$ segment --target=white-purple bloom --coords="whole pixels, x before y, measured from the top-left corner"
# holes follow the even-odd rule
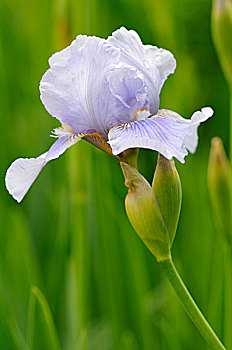
[[[143,45],[137,33],[122,27],[105,40],[94,36],[79,35],[69,46],[60,52],[54,54],[49,60],[50,67],[43,76],[40,85],[41,100],[48,112],[59,120],[62,125],[61,128],[55,129],[52,136],[59,138],[47,152],[36,158],[24,159],[20,158],[11,164],[6,175],[6,186],[9,192],[16,200],[20,202],[46,163],[53,159],[57,158],[68,148],[83,138],[115,156],[130,148],[147,148],[158,151],[168,159],[174,157],[183,162],[188,150],[194,152],[198,143],[197,129],[201,122],[209,118],[213,113],[212,109],[208,107],[194,113],[191,119],[185,119],[176,113],[168,110],[159,110],[159,95],[162,87],[168,75],[174,72],[176,65],[175,57],[169,51],[149,45]]]

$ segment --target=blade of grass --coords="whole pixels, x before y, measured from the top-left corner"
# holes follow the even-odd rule
[[[60,350],[59,342],[57,333],[49,307],[45,298],[41,291],[35,285],[31,289],[31,293],[29,306],[28,323],[28,345],[31,350],[42,350],[40,349],[49,350]]]

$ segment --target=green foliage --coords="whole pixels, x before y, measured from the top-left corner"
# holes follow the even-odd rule
[[[29,349],[34,350],[44,349],[45,350],[58,350],[60,349],[57,335],[50,310],[46,300],[44,296],[40,290],[34,285],[31,289],[31,293],[29,306],[28,329],[28,345]]]
[[[207,190],[207,161],[211,136],[216,134],[221,136],[228,147],[228,99],[226,86],[219,68],[210,35],[210,1],[170,0],[161,1],[101,0],[80,1],[74,0],[1,0],[0,5],[0,84],[1,136],[0,247],[0,348],[6,350],[26,350],[27,326],[30,289],[36,284],[46,297],[58,335],[61,350],[114,350],[135,348],[142,350],[205,349],[205,344],[184,313],[158,268],[152,256],[144,247],[132,229],[125,214],[124,201],[126,193],[120,168],[115,161],[83,140],[57,160],[46,166],[20,206],[9,196],[4,188],[3,181],[6,169],[14,159],[21,156],[33,157],[47,150],[52,142],[48,137],[51,130],[59,124],[46,112],[39,99],[38,85],[42,75],[48,67],[47,60],[54,51],[62,49],[79,33],[84,33],[106,36],[121,25],[137,30],[145,43],[150,43],[172,50],[176,57],[178,66],[175,74],[167,80],[161,94],[161,108],[171,108],[186,117],[202,106],[212,105],[216,115],[200,128],[200,143],[196,154],[188,156],[185,165],[177,164],[183,189],[183,205],[173,251],[173,255],[181,274],[218,335],[223,335],[222,294],[223,277],[222,254],[211,216]],[[155,152],[141,151],[139,157],[139,169],[144,176],[151,181],[155,166]],[[43,304],[34,296],[42,319],[44,332],[50,332],[43,317]],[[177,262],[181,261],[182,271]]]

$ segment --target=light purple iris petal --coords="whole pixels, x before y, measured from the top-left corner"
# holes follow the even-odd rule
[[[50,160],[58,158],[68,148],[74,144],[80,139],[75,136],[66,135],[60,138],[52,145],[49,151],[36,158],[20,158],[14,161],[8,169],[6,175],[5,181],[6,183],[6,187],[11,195],[19,202],[23,199],[25,195],[37,177],[42,169]]]
[[[129,124],[125,124],[111,129],[108,136],[110,145],[112,148],[113,155],[117,155],[123,151],[130,148],[146,148],[158,151],[169,160],[173,157],[177,158],[180,162],[184,163],[184,157],[188,154],[187,149],[191,152],[195,152],[198,140],[197,130],[201,122],[206,120],[213,115],[213,111],[210,107],[206,107],[199,111],[194,113],[190,120],[183,118],[178,114],[168,110],[159,110],[158,115],[142,120],[136,121]]]
[[[83,45],[72,51],[58,56],[59,60],[57,64],[53,64],[43,77],[40,85],[41,99],[49,113],[59,119],[62,124],[66,125],[76,133],[84,133],[96,130],[101,136],[106,137],[110,128],[115,125],[125,122],[130,121],[130,115],[131,103],[136,105],[137,101],[135,96],[145,94],[145,87],[139,77],[133,72],[134,75],[127,73],[132,71],[128,68],[124,68],[125,78],[120,75],[123,81],[120,88],[113,77],[115,69],[120,65],[120,49],[110,46],[105,40],[94,37],[89,37],[82,42]],[[118,89],[121,99],[111,92],[112,88]],[[122,103],[122,99],[127,102],[128,106]],[[111,89],[108,79],[112,81]],[[121,87],[126,82],[127,86]],[[129,100],[129,96],[134,101]],[[66,57],[70,54],[69,58]]]
[[[191,124],[192,128],[191,129],[191,133],[185,140],[185,145],[188,150],[192,153],[193,153],[197,150],[196,149],[198,142],[198,128],[200,124],[200,123],[205,121],[213,115],[214,111],[209,107],[204,107],[206,108],[202,108],[201,111],[198,111],[193,114],[191,118]]]
[[[179,120],[181,123],[190,124],[190,134],[186,135],[184,143],[187,150],[188,149],[193,154],[196,150],[198,142],[198,128],[200,124],[200,123],[205,121],[212,116],[214,112],[212,108],[210,107],[205,107],[198,111],[194,112],[191,118],[192,119],[186,119],[182,117],[177,113],[172,111],[163,109],[159,111],[159,115],[165,116],[168,115],[173,117]]]
[[[144,81],[143,75],[134,68],[130,66],[123,66],[114,69],[110,73],[108,77],[108,81],[110,85],[110,89],[113,95],[121,101],[124,106],[128,108],[128,113],[132,116],[138,110],[143,110],[146,102],[147,94],[147,87]]]
[[[50,66],[55,65],[63,65],[67,59],[68,59],[73,55],[80,49],[82,48],[84,44],[88,37],[85,35],[78,35],[77,37],[70,45],[59,52],[54,53],[50,58],[49,60],[49,64]]]
[[[53,133],[60,138],[51,147],[48,152],[36,158],[26,159],[21,158],[12,163],[6,174],[6,187],[15,199],[20,202],[46,163],[58,157],[69,147],[81,138],[76,134],[90,133],[97,131],[111,145],[114,156],[131,147],[149,148],[158,151],[169,159],[175,157],[183,163],[188,150],[194,152],[198,143],[197,129],[201,122],[209,118],[213,113],[212,108],[205,108],[195,113],[190,120],[186,120],[176,113],[168,110],[162,110],[158,112],[160,91],[169,74],[174,72],[176,65],[175,59],[169,51],[149,45],[143,45],[140,38],[136,32],[122,27],[114,32],[107,40],[80,35],[65,49],[53,55],[49,60],[50,67],[42,78],[40,85],[41,100],[49,113],[61,122],[63,129]],[[155,115],[145,120],[142,119],[151,115]],[[137,117],[137,122],[132,120]]]
[[[164,82],[168,76],[170,74],[174,72],[176,65],[176,61],[171,52],[149,45],[143,45],[139,36],[134,30],[128,30],[123,27],[114,32],[107,40],[113,46],[120,49],[122,54],[121,60],[124,64],[133,66],[134,67],[143,74],[148,90],[148,102],[145,108],[150,110],[152,114],[156,114],[159,106],[159,94]]]
[[[112,148],[112,152],[116,155],[129,148],[145,148],[155,150],[159,152],[167,158],[170,159],[175,156],[180,162],[184,162],[184,157],[188,154],[184,146],[184,142],[186,135],[190,133],[189,125],[181,123],[176,119],[168,116],[164,117],[155,116],[157,117],[152,117],[145,120],[136,121],[122,127],[116,127],[110,130],[109,135],[109,143]]]

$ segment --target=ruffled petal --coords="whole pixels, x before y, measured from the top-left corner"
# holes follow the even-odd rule
[[[73,43],[67,51],[63,52],[58,55],[53,57],[51,67],[44,75],[40,84],[41,100],[50,114],[60,120],[61,123],[68,126],[76,133],[90,133],[94,131],[98,132],[102,137],[106,138],[109,130],[112,126],[130,121],[132,112],[138,107],[142,107],[145,102],[146,94],[146,88],[144,83],[140,74],[131,67],[124,67],[120,72],[117,80],[115,68],[121,67],[120,58],[121,54],[120,49],[112,47],[105,40],[95,37],[88,37],[81,40],[81,44],[78,45]]]
[[[129,148],[146,148],[158,151],[165,157],[170,160],[173,157],[177,158],[180,162],[184,163],[184,157],[188,154],[187,149],[191,152],[195,152],[198,140],[197,131],[201,121],[205,121],[213,114],[213,110],[209,106],[199,111],[194,113],[191,119],[184,119],[177,113],[167,110],[160,110],[158,115],[143,120],[139,120],[131,123],[120,125],[111,129],[108,136],[110,145],[112,148],[112,154],[117,155]]]
[[[59,138],[51,147],[49,151],[36,158],[20,158],[14,161],[8,169],[6,175],[5,181],[7,189],[14,199],[21,202],[27,192],[39,174],[42,169],[50,160],[58,158],[68,148],[77,142],[81,138],[76,135],[67,135]]]
[[[191,123],[192,129],[191,134],[186,137],[185,141],[185,145],[188,150],[192,153],[194,153],[196,150],[198,143],[198,128],[200,124],[200,123],[205,121],[212,116],[214,112],[212,108],[208,107],[204,107],[206,108],[202,108],[201,111],[198,111],[193,114],[191,118]]]
[[[5,180],[7,189],[14,199],[20,202],[23,198],[36,178],[39,174],[43,167],[47,163],[45,157],[41,156],[42,157],[26,159],[20,158],[14,161],[11,165],[7,171]]]
[[[129,148],[145,148],[155,150],[159,152],[168,159],[175,157],[181,162],[184,163],[184,157],[188,154],[184,146],[184,141],[186,136],[190,131],[189,125],[181,123],[176,119],[168,116],[164,117],[155,116],[144,120],[140,120],[111,129],[108,136],[109,138],[109,143],[112,148],[112,153],[116,155]]]
[[[186,135],[184,143],[185,147],[192,153],[195,153],[198,143],[198,128],[200,124],[200,123],[205,121],[212,116],[214,112],[212,108],[210,107],[205,107],[198,111],[194,112],[190,119],[186,119],[181,116],[177,113],[170,110],[163,109],[159,111],[159,115],[166,116],[171,116],[177,119],[182,123],[189,125],[190,129],[190,131],[188,135]]]
[[[128,109],[128,113],[131,117],[138,110],[142,110],[145,105],[147,101],[147,93],[148,95],[147,87],[144,80],[143,75],[134,68],[130,66],[123,66],[114,69],[110,73],[108,77],[108,81],[110,85],[110,89],[113,95],[120,100],[123,105]]]
[[[152,114],[156,114],[159,106],[159,93],[163,83],[169,74],[174,72],[175,66],[175,59],[169,51],[148,45],[143,45],[137,33],[121,28],[106,40],[95,37],[78,36],[69,47],[53,55],[49,60],[50,68],[44,75],[40,84],[41,99],[48,112],[63,124],[68,126],[76,133],[91,133],[96,131],[106,140],[109,129],[118,124],[130,122],[134,113],[138,110],[149,110]]]
[[[49,66],[61,64],[60,65],[66,64],[65,63],[66,61],[80,49],[82,48],[88,37],[85,35],[78,35],[76,38],[70,45],[59,52],[57,52],[51,56],[49,60]]]
[[[134,30],[128,30],[123,27],[114,32],[107,40],[113,46],[120,49],[122,54],[121,61],[136,68],[144,76],[145,82],[148,88],[148,104],[143,108],[150,110],[152,114],[156,114],[159,106],[159,94],[164,82],[167,78],[169,74],[173,73],[176,67],[176,61],[172,53],[164,49],[162,49],[149,45],[143,45],[139,36]]]
[[[82,47],[73,52],[68,59],[64,59],[61,63],[53,65],[44,75],[40,84],[41,100],[50,114],[60,120],[61,123],[68,126],[76,133],[87,133],[96,130],[100,133],[105,133],[105,125],[102,125],[101,118],[106,115],[110,118],[114,109],[115,99],[110,92],[106,78],[106,73],[111,65],[115,65],[119,59],[120,53],[118,49],[111,48],[105,44],[105,40],[94,37],[88,37],[85,41]]]

